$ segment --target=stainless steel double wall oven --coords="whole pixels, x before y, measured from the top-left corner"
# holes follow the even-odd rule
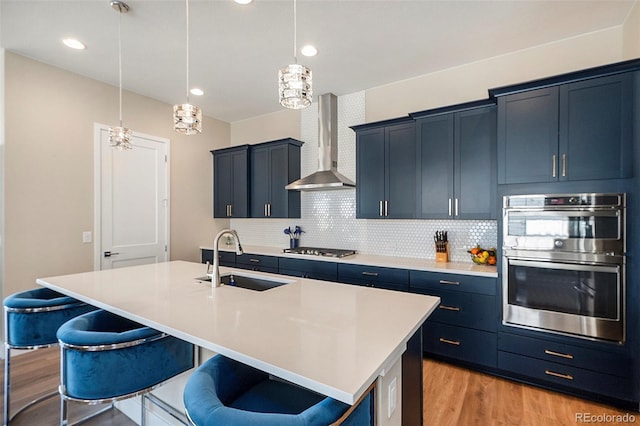
[[[625,341],[625,234],[626,194],[564,194],[560,195],[525,195],[505,196],[503,200],[503,324],[524,327],[574,335],[580,337],[621,342]]]

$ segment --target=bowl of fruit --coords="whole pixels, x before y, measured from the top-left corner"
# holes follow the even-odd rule
[[[496,249],[492,248],[484,249],[478,245],[478,246],[466,251],[471,254],[472,261],[477,264],[490,265],[496,265],[497,261],[496,253]]]

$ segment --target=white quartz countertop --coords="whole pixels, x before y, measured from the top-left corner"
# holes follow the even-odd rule
[[[220,272],[283,279],[291,283],[261,292],[226,286],[213,288],[195,280],[205,272],[203,264],[180,261],[162,263],[36,279],[39,284],[229,357],[343,402],[353,404],[374,380],[394,364],[406,349],[406,343],[438,305],[440,298],[428,296],[220,267]]]
[[[337,262],[342,263],[408,269],[421,271],[460,274],[478,276],[497,278],[497,266],[480,265],[473,263],[470,258],[468,262],[453,262],[439,263],[432,259],[426,259],[373,255],[356,253],[356,254],[340,258],[284,253],[282,248],[262,246],[246,246],[242,245],[245,253],[256,254],[321,261]],[[224,244],[220,244],[220,250],[225,251],[235,251],[234,247],[227,248]],[[203,247],[200,249],[212,250],[212,247]]]

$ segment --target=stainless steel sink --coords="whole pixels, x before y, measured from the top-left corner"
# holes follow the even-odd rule
[[[291,283],[293,281],[285,280],[269,279],[264,277],[260,277],[240,274],[235,273],[233,274],[228,274],[220,276],[221,283],[227,286],[234,287],[232,286],[258,291],[263,291],[283,285]],[[197,281],[210,283],[212,277],[208,276],[196,278]],[[234,278],[234,283],[230,285],[231,277],[232,275]]]

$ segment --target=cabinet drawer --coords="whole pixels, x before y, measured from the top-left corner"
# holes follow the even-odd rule
[[[423,325],[423,351],[443,356],[495,368],[497,363],[497,351],[496,334],[488,332],[476,330],[434,322],[430,320]]]
[[[234,267],[236,264],[236,254],[233,252],[223,251],[219,251],[219,261],[220,266]],[[208,262],[213,263],[213,250],[203,249],[201,251],[201,262],[204,263]]]
[[[631,400],[633,392],[632,380],[575,367],[501,351],[498,354],[498,368],[504,370],[539,381],[550,383],[565,387],[582,390],[612,397]]]
[[[282,274],[298,276],[307,278],[327,280],[330,281],[337,281],[338,272],[337,263],[311,260],[286,258],[279,258],[279,269]]]
[[[336,282],[337,278],[337,274],[331,275],[327,275],[319,273],[311,272],[307,272],[295,270],[283,269],[280,268],[278,273],[282,275],[286,275],[296,277],[307,278],[311,279],[327,281]]]
[[[362,285],[372,287],[381,288],[404,291],[408,291],[409,287],[409,271],[404,269],[379,267],[362,265],[338,264],[338,281],[344,283]]]
[[[496,295],[497,278],[481,277],[468,275],[439,273],[420,271],[410,271],[410,287],[412,291],[417,291],[427,289],[459,291],[490,295]]]
[[[236,267],[244,269],[248,269],[257,271],[274,273],[278,273],[278,258],[273,256],[258,255],[252,254],[245,254],[241,255],[236,255]]]
[[[586,348],[534,338],[515,335],[500,332],[498,340],[499,350],[536,358],[541,360],[594,371],[610,375],[616,375],[620,377],[628,377],[631,370],[631,363],[629,358],[622,354]]]
[[[496,308],[495,296],[491,296],[478,294],[440,290],[420,290],[418,293],[441,297],[441,303],[431,316],[430,319],[434,321],[488,331],[495,332],[496,330],[498,314]]]

